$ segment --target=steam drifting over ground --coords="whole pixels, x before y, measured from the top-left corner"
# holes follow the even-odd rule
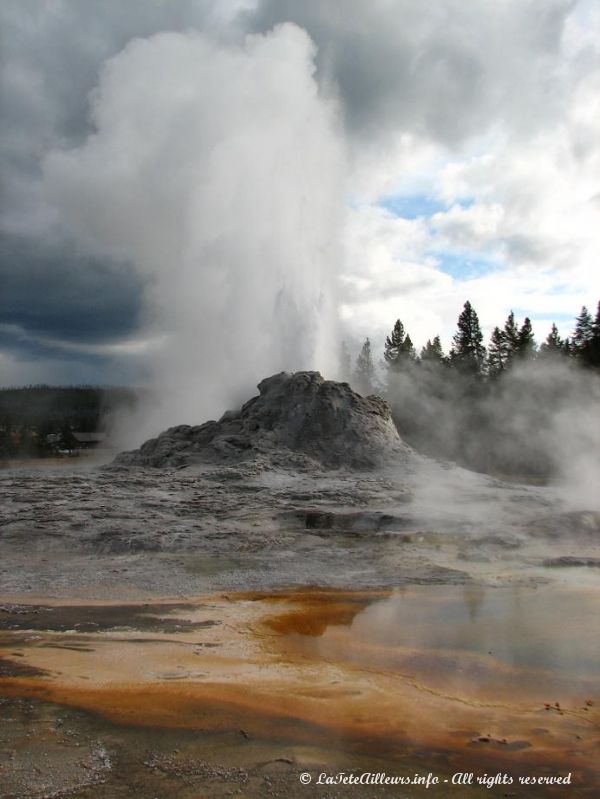
[[[92,96],[92,115],[97,131],[76,149],[50,152],[44,163],[47,193],[84,247],[131,262],[148,281],[145,297],[146,336],[159,345],[152,378],[159,391],[159,414],[147,418],[138,438],[178,421],[200,422],[245,398],[260,378],[284,368],[321,368],[330,375],[335,368],[335,307],[333,291],[343,194],[344,158],[335,102],[321,93],[314,79],[314,48],[307,34],[289,23],[266,35],[249,36],[240,47],[220,45],[198,33],[163,33],[145,40],[134,39],[104,67],[99,86]]]
[[[436,457],[443,457],[482,472],[519,478],[547,480],[554,483],[567,507],[574,510],[600,508],[597,486],[600,482],[600,431],[596,422],[600,403],[600,382],[596,374],[571,363],[566,358],[539,358],[534,361],[515,364],[498,379],[474,384],[461,378],[445,365],[423,362],[391,376],[386,390],[400,434],[420,451]]]

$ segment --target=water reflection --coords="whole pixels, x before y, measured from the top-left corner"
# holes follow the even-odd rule
[[[597,593],[589,590],[529,588],[487,589],[481,585],[403,588],[389,596],[354,609],[350,618],[332,619],[328,625],[311,629],[304,618],[300,627],[295,628],[292,615],[288,628],[287,645],[307,656],[328,660],[335,659],[363,666],[411,674],[429,685],[480,696],[501,698],[514,691],[530,698],[542,699],[549,692],[560,690],[562,697],[579,696],[597,683],[600,654],[600,619]]]
[[[465,585],[463,588],[464,599],[469,611],[469,617],[472,622],[476,621],[480,609],[485,595],[485,587],[478,585]]]

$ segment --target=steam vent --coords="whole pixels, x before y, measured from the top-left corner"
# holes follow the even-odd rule
[[[219,421],[209,421],[199,426],[180,425],[169,429],[144,443],[140,449],[119,455],[115,463],[119,465],[137,465],[155,467],[180,467],[204,462],[231,463],[253,460],[271,466],[295,468],[339,468],[368,469],[380,466],[393,456],[410,450],[401,440],[392,420],[389,405],[377,396],[363,397],[353,391],[348,384],[325,380],[318,372],[302,371],[291,374],[283,372],[262,380],[258,385],[259,395],[246,402],[239,411],[227,411]]]

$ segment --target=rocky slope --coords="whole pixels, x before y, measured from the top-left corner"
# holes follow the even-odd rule
[[[353,391],[348,384],[325,380],[318,372],[303,371],[292,374],[283,372],[265,379],[258,385],[259,395],[246,402],[239,411],[227,411],[219,421],[210,421],[198,426],[182,425],[168,429],[157,437],[144,443],[140,449],[119,455],[115,464],[160,467],[184,466],[199,462],[231,463],[253,461],[269,466],[298,469],[333,468],[369,469],[383,465],[391,456],[410,451],[399,437],[386,402],[374,396],[364,398]]]

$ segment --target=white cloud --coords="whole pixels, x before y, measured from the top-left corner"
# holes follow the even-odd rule
[[[544,338],[553,319],[565,335],[572,333],[573,320],[583,303],[594,309],[600,292],[600,9],[581,2],[571,8],[554,50],[531,52],[532,64],[545,94],[527,108],[532,84],[524,60],[522,80],[515,77],[510,93],[501,94],[484,127],[477,125],[459,147],[449,151],[441,142],[433,143],[430,134],[405,136],[405,147],[399,145],[401,131],[391,148],[365,149],[355,163],[356,194],[354,211],[349,215],[349,282],[355,293],[346,295],[345,319],[359,321],[361,334],[390,327],[399,315],[419,343],[440,332],[448,346],[463,302],[468,298],[475,305],[486,333],[503,322],[511,307],[538,318],[534,325],[538,338]],[[390,192],[390,188],[402,195],[428,195],[445,203],[449,208],[417,221],[393,220],[369,203]],[[443,274],[444,252],[454,254],[454,262],[483,256],[490,259],[490,271],[476,276]],[[511,71],[516,65],[511,59],[520,42],[505,41],[504,52]],[[370,185],[363,165],[370,160],[376,164]],[[547,80],[543,81],[541,64],[547,69]],[[367,279],[358,283],[362,268]]]
[[[452,284],[452,279],[439,271],[425,254],[429,237],[423,221],[400,219],[379,206],[365,205],[349,209],[345,237],[345,269],[341,277],[342,318],[345,322],[346,336],[355,339],[371,335],[375,347],[381,340],[381,346],[396,318],[400,317],[414,338],[423,339],[441,332],[442,320],[435,300],[446,295]],[[420,303],[420,299],[426,296],[430,299],[427,304]]]

